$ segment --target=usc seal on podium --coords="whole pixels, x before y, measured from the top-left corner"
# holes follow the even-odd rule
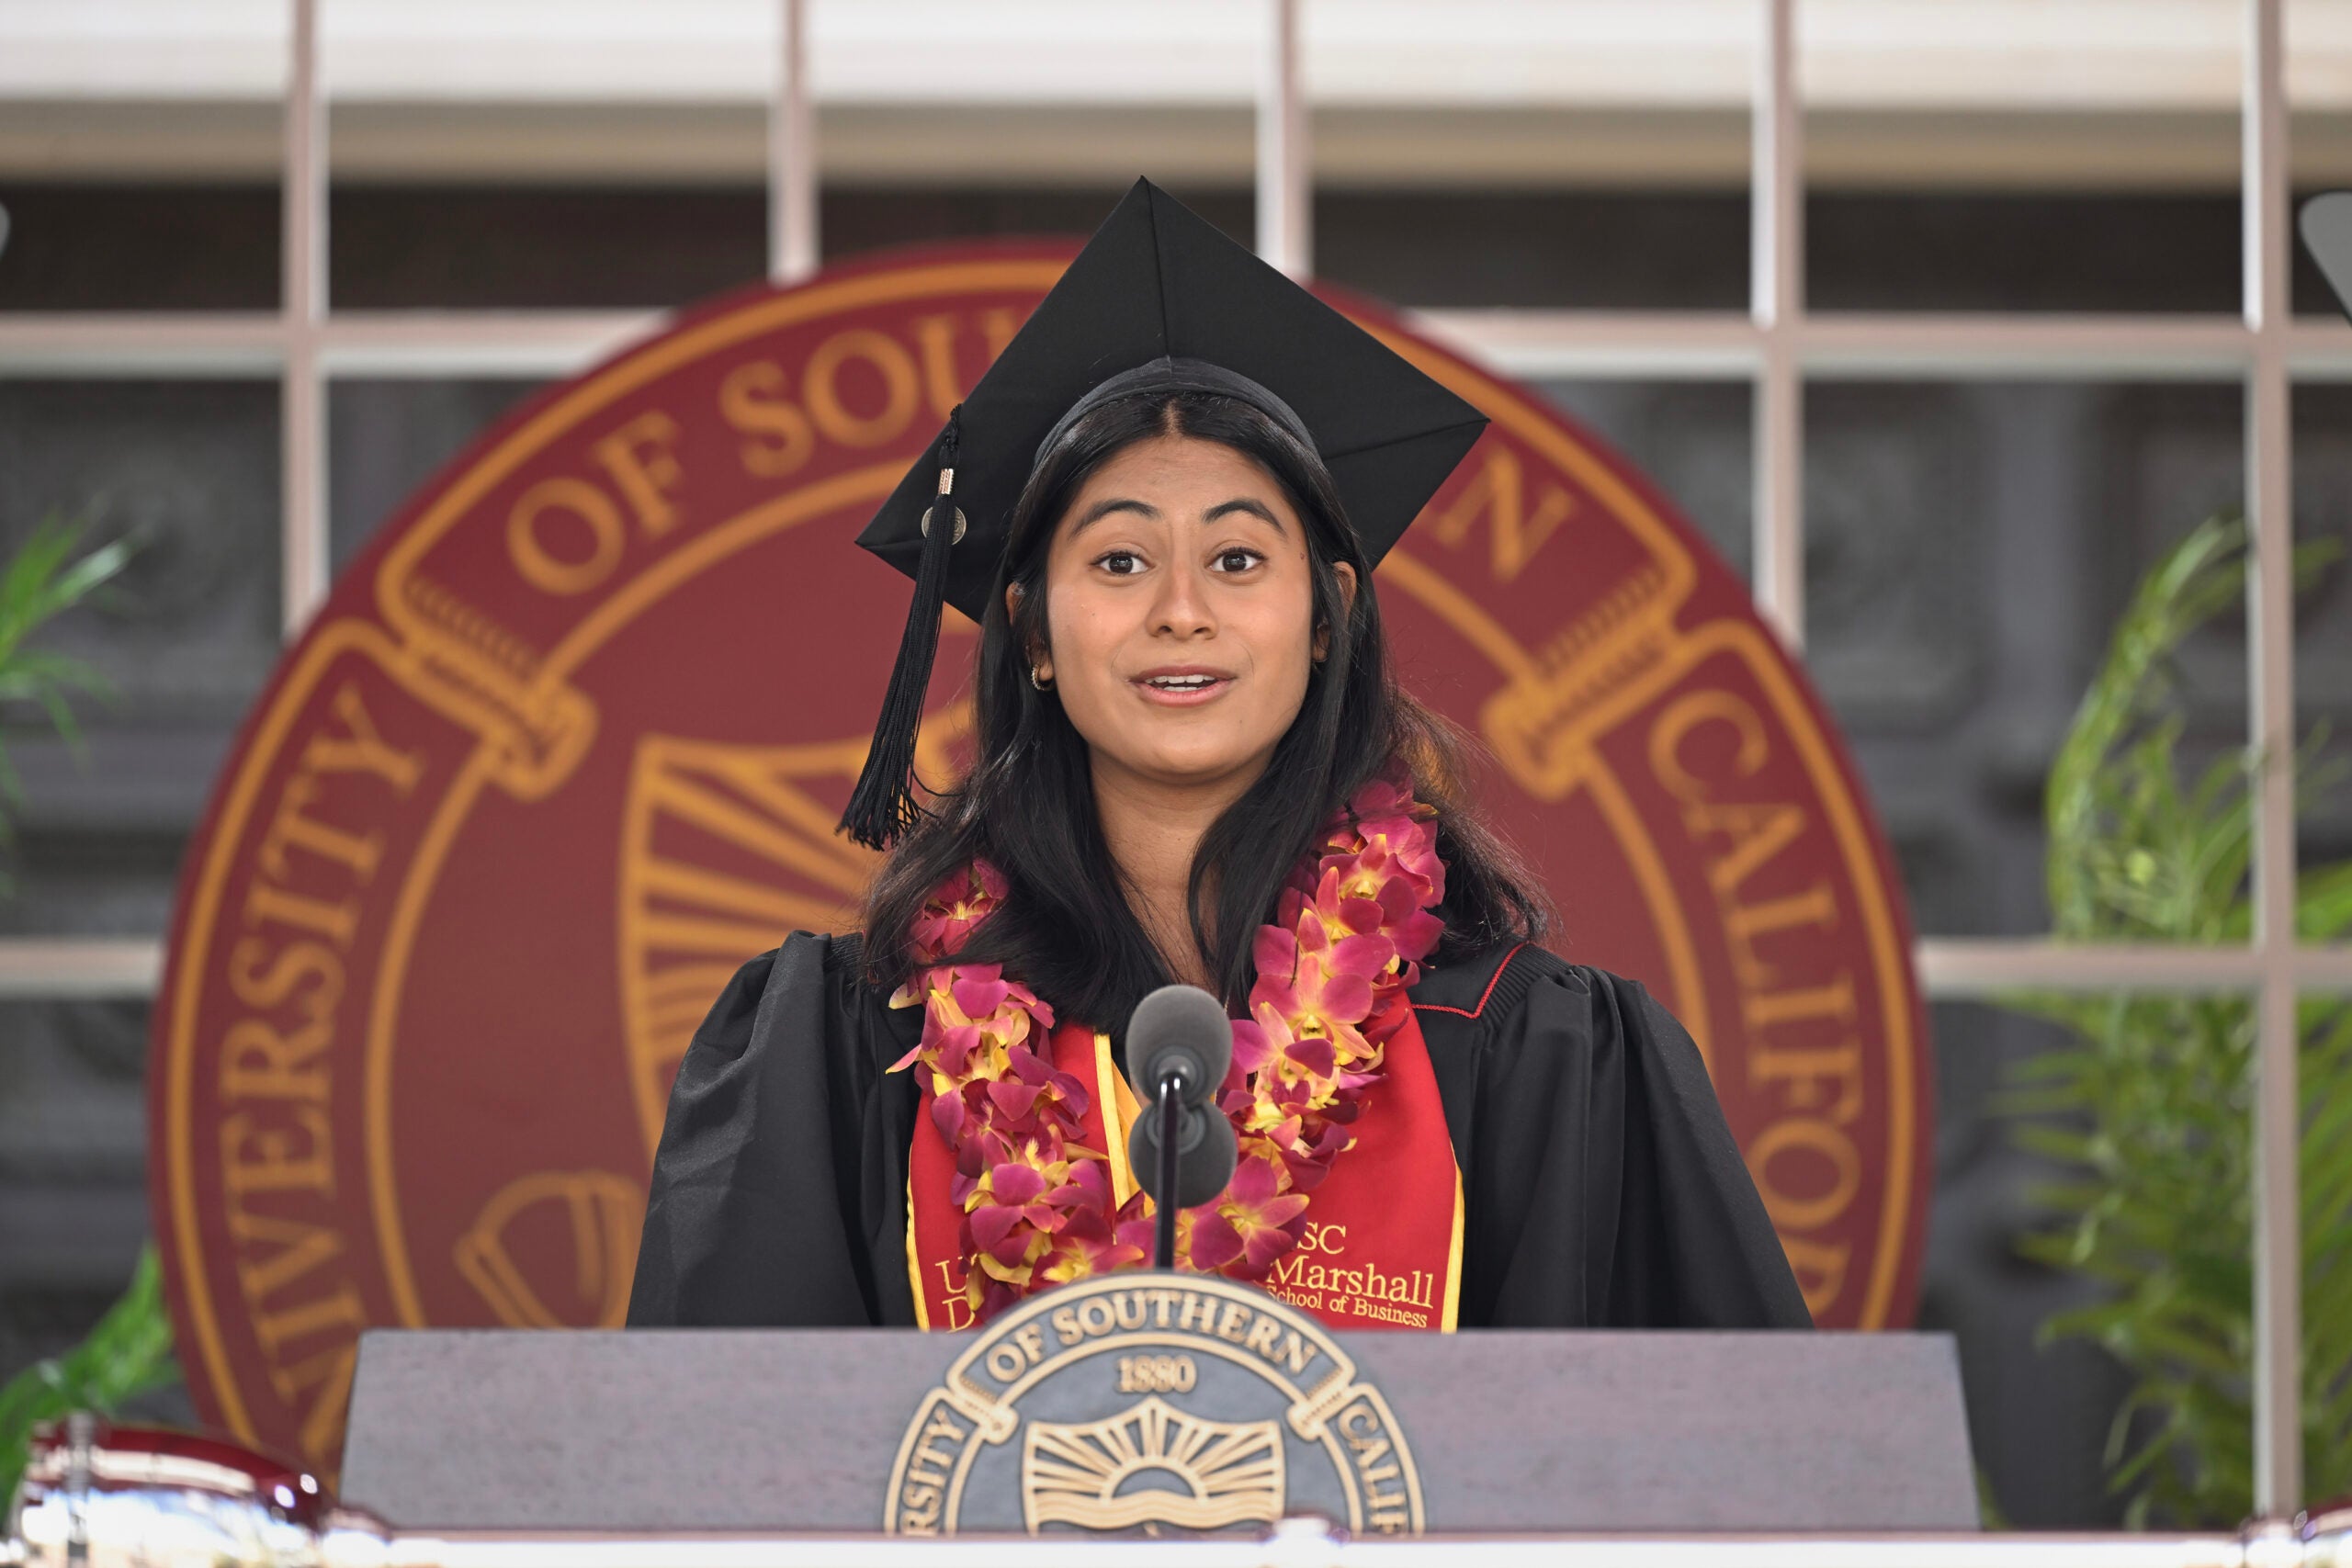
[[[893,1534],[947,1535],[965,1530],[1205,1531],[1238,1526],[1264,1528],[1289,1515],[1317,1514],[1360,1534],[1419,1534],[1423,1528],[1422,1491],[1410,1450],[1385,1400],[1322,1325],[1262,1291],[1212,1276],[1138,1271],[1096,1278],[1035,1297],[990,1323],[916,1409],[892,1472],[883,1526]]]
[[[849,927],[873,857],[834,835],[905,614],[905,585],[850,547],[853,536],[1057,275],[1070,248],[1032,243],[888,256],[719,301],[514,412],[384,525],[286,655],[244,726],[187,860],[153,1032],[151,1182],[184,1369],[205,1418],[334,1473],[359,1332],[374,1325],[616,1325],[624,1317],[645,1186],[671,1081],[697,1021],[737,966],[794,930]],[[1640,476],[1553,410],[1364,304],[1334,301],[1494,422],[1378,578],[1403,676],[1419,696],[1476,734],[1497,761],[1481,789],[1493,822],[1530,854],[1564,912],[1564,953],[1644,980],[1691,1031],[1817,1323],[1849,1328],[1905,1323],[1915,1297],[1926,1196],[1929,1072],[1898,886],[1849,764],[1814,694],[1734,580]],[[1037,1454],[1036,1518],[1068,1518],[1091,1445],[1254,1441],[1191,1426],[1176,1391],[1157,1391],[1167,1411],[1073,1414]],[[929,776],[952,764],[972,628],[950,619],[922,744]],[[1218,1508],[1268,1484],[1235,1448]]]

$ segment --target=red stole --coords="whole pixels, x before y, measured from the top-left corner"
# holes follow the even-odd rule
[[[1322,1184],[1311,1191],[1301,1244],[1278,1261],[1263,1287],[1335,1329],[1456,1327],[1463,1224],[1461,1181],[1425,1041],[1401,987],[1387,1005],[1401,1010],[1403,1021],[1384,1047],[1385,1079],[1366,1096],[1352,1146],[1334,1159]],[[908,1265],[919,1325],[954,1330],[970,1325],[958,1209],[951,1196],[954,1155],[931,1121],[928,1074],[909,1158]],[[1114,1202],[1123,1207],[1136,1190],[1125,1154],[1137,1104],[1114,1065],[1108,1036],[1065,1023],[1051,1037],[1055,1066],[1090,1086],[1091,1101],[1080,1144],[1109,1152]]]

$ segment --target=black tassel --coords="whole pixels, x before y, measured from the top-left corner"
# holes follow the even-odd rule
[[[960,426],[960,404],[951,414],[938,446],[939,479],[936,500],[926,515],[924,539],[909,618],[868,752],[840,826],[855,842],[884,851],[914,826],[923,813],[913,794],[913,764],[917,736],[935,658],[951,550],[964,531],[964,516],[951,502]]]

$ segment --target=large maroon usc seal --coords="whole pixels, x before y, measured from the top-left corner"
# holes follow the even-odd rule
[[[153,1033],[152,1184],[185,1369],[206,1417],[333,1471],[358,1332],[373,1325],[617,1325],[623,1316],[648,1174],[670,1081],[695,1023],[737,964],[794,929],[847,922],[872,857],[832,833],[893,656],[907,588],[849,542],[1069,259],[1065,245],[896,255],[724,300],[510,416],[425,488],[344,576],[251,714],[187,862]],[[1377,575],[1408,682],[1492,750],[1487,805],[1542,868],[1565,916],[1562,953],[1645,980],[1691,1030],[1817,1321],[1864,1328],[1906,1322],[1914,1303],[1926,1193],[1929,1077],[1905,918],[1888,855],[1816,697],[1692,529],[1626,465],[1544,404],[1359,303],[1339,300],[1356,319],[1493,418],[1493,425]],[[925,737],[932,777],[956,736],[970,626],[951,627]]]

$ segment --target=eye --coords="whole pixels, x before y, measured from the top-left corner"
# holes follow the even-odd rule
[[[1213,570],[1227,573],[1246,572],[1264,560],[1265,557],[1255,551],[1237,547],[1219,551],[1215,559]]]
[[[1144,563],[1138,555],[1130,550],[1113,550],[1098,558],[1096,565],[1110,575],[1133,575],[1142,570]]]

